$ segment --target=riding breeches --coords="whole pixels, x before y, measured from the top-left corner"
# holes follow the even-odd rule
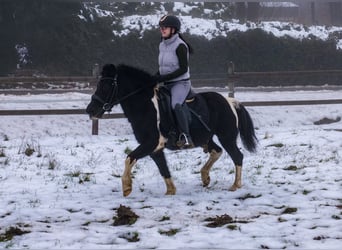
[[[166,86],[170,89],[171,95],[171,104],[173,110],[177,104],[183,104],[191,88],[191,81],[189,80],[182,80],[168,85]]]

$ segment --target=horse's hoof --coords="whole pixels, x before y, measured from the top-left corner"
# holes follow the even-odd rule
[[[131,194],[132,190],[130,189],[129,191],[128,189],[123,191],[123,196],[126,197]]]
[[[233,192],[242,187],[242,185],[240,184],[234,184],[229,188],[230,189],[228,190]]]
[[[167,195],[175,195],[176,194],[176,190],[169,190],[164,194]]]
[[[211,181],[208,171],[201,171],[201,176],[203,187],[207,187],[210,183],[210,179]]]
[[[165,181],[167,190],[165,194],[166,195],[175,195],[176,193],[176,188],[171,178],[166,178],[164,179]]]

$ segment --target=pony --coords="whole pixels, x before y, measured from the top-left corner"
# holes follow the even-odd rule
[[[171,137],[164,125],[168,124],[158,99],[158,86],[153,80],[152,75],[143,70],[130,66],[122,64],[116,66],[112,64],[105,64],[102,69],[101,76],[91,100],[86,109],[91,119],[101,118],[104,113],[110,111],[114,105],[120,104],[124,113],[132,127],[133,132],[139,146],[127,155],[124,171],[121,178],[123,195],[128,196],[132,191],[132,180],[131,173],[133,167],[140,158],[150,156],[157,166],[161,175],[165,179],[166,189],[166,195],[176,195],[176,188],[171,177],[163,149],[168,147],[172,150],[178,149],[167,142]],[[190,132],[195,147],[202,147],[204,152],[209,154],[209,158],[200,171],[203,186],[207,187],[210,183],[210,170],[223,152],[221,147],[214,142],[213,136],[216,135],[221,145],[230,156],[235,166],[235,179],[229,190],[234,191],[242,187],[242,169],[243,155],[237,145],[237,138],[239,134],[244,147],[251,152],[256,152],[257,140],[252,119],[245,107],[234,98],[226,98],[215,92],[205,92],[201,93],[193,93],[193,102],[187,103],[191,111],[195,110],[190,127]]]

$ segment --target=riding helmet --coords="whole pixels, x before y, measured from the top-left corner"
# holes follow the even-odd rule
[[[159,26],[162,27],[171,27],[176,29],[176,32],[180,31],[181,26],[181,22],[180,21],[176,16],[170,15],[165,15],[160,19],[159,24]]]

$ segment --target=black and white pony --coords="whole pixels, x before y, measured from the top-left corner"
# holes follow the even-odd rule
[[[136,68],[125,65],[120,65],[116,67],[112,64],[108,64],[103,67],[101,77],[86,111],[93,119],[100,118],[106,111],[110,111],[114,105],[120,104],[126,117],[131,124],[136,140],[140,145],[127,156],[125,163],[125,168],[122,178],[123,195],[128,196],[132,190],[132,181],[131,174],[132,168],[139,159],[149,155],[158,167],[161,174],[164,178],[166,185],[166,195],[172,195],[176,194],[176,188],[172,180],[164,153],[163,148],[177,149],[173,145],[167,142],[172,137],[169,132],[173,128],[168,127],[169,122],[161,110],[161,106],[158,102],[158,91],[149,73]],[[227,99],[215,92],[206,92],[193,95],[192,102],[186,103],[193,114],[190,126],[190,133],[196,147],[202,147],[205,153],[209,153],[209,159],[201,169],[201,175],[203,186],[208,186],[210,182],[209,170],[222,154],[222,148],[213,141],[213,136],[216,135],[221,145],[231,157],[235,165],[235,181],[229,190],[234,191],[242,186],[241,180],[243,156],[237,145],[237,137],[239,133],[245,148],[251,152],[255,152],[257,141],[252,120],[245,107],[232,98]]]

